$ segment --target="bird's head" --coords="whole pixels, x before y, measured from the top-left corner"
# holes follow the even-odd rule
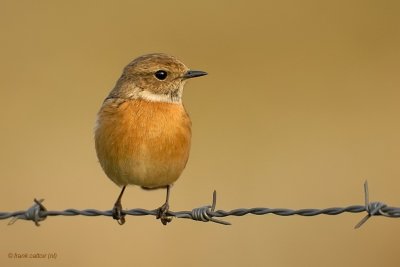
[[[133,99],[142,99],[150,101],[167,102],[181,102],[184,84],[188,79],[201,76],[208,74],[203,71],[196,71],[188,69],[182,62],[171,56],[159,53],[142,55],[134,60],[125,67],[122,75],[118,81],[115,88],[110,94],[111,97],[115,97]]]

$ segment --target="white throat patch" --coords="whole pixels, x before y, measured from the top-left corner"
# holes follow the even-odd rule
[[[156,102],[176,103],[182,103],[182,89],[181,89],[177,91],[177,94],[156,94],[152,92],[144,90],[145,91],[139,91],[137,95],[141,98],[145,100]]]

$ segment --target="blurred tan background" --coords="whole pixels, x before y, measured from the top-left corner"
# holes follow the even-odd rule
[[[127,63],[143,53],[164,52],[177,56],[189,67],[209,72],[209,76],[189,82],[186,87],[184,101],[193,121],[193,142],[190,160],[183,175],[172,190],[171,210],[187,210],[211,203],[213,188],[218,192],[217,208],[227,210],[244,207],[323,208],[363,203],[363,181],[369,179],[371,200],[378,200],[394,206],[400,206],[400,15],[400,3],[396,1],[64,1],[0,0],[0,88],[1,96],[0,117],[0,211],[14,211],[29,208],[34,197],[45,199],[44,205],[51,210],[94,208],[106,211],[112,207],[119,190],[103,173],[94,154],[93,129],[97,110]],[[352,228],[365,214],[344,214],[339,216],[300,217],[260,216],[229,217],[232,227],[177,219],[166,227],[152,217],[129,217],[122,228],[109,217],[50,217],[37,228],[32,222],[20,221],[9,227],[6,220],[0,222],[0,266],[244,266],[399,266],[397,254],[400,238],[400,220],[380,217],[371,219],[359,231]],[[130,186],[123,201],[124,208],[158,208],[164,199],[164,191],[147,192]],[[57,253],[57,260],[23,259],[8,259],[8,253]]]

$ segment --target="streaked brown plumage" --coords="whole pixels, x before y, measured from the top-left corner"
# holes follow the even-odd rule
[[[163,54],[150,54],[139,57],[126,66],[122,75],[100,109],[95,130],[95,142],[97,155],[100,163],[107,176],[116,184],[123,187],[121,193],[114,206],[114,217],[120,224],[124,224],[124,217],[122,213],[121,198],[126,185],[137,185],[147,189],[167,187],[167,199],[165,204],[161,207],[159,216],[164,225],[171,220],[167,216],[168,208],[169,186],[178,179],[186,165],[189,156],[191,135],[191,121],[182,104],[183,87],[187,79],[207,74],[201,71],[191,71],[182,63],[173,57]]]

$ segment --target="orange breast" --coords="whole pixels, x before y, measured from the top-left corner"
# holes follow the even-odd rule
[[[158,102],[151,102],[143,100],[126,100],[110,99],[105,101],[99,112],[95,135],[95,140],[97,155],[101,165],[108,177],[118,185],[132,184],[152,188],[160,187],[171,184],[177,180],[185,167],[189,156],[191,135],[191,122],[182,104]]]

